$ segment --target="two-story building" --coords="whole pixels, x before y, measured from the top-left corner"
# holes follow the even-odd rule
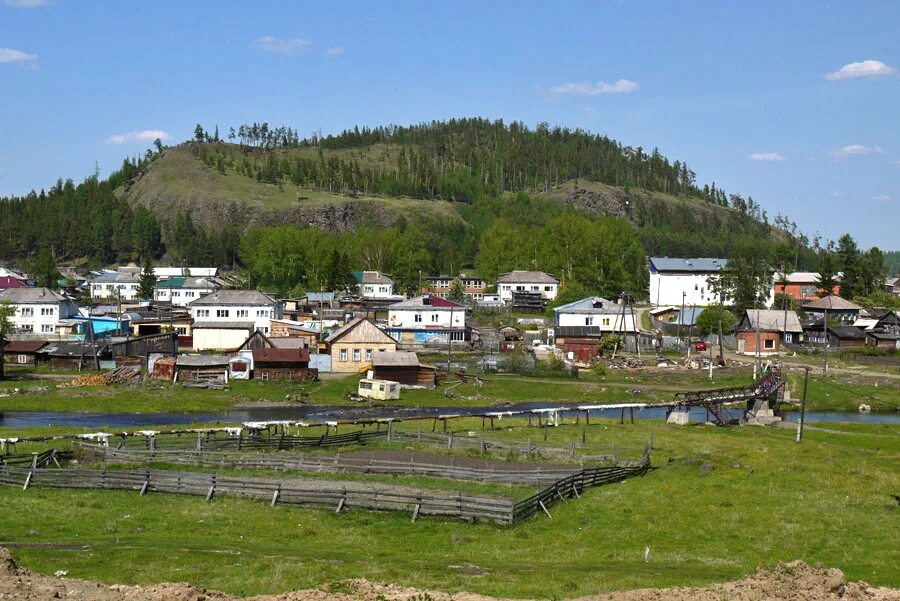
[[[15,311],[9,319],[10,324],[16,332],[26,334],[52,334],[56,333],[59,321],[73,317],[78,313],[77,305],[71,300],[47,288],[25,287],[27,288],[11,288],[0,291],[0,304],[9,303],[14,307]]]
[[[154,301],[169,303],[176,306],[186,306],[190,303],[217,290],[221,287],[217,281],[211,278],[188,276],[172,276],[158,281],[154,289]]]
[[[819,298],[819,295],[822,290],[819,283],[819,275],[814,272],[794,272],[785,274],[777,274],[773,286],[774,294],[784,294],[799,301],[813,301]],[[834,290],[835,295],[840,293],[840,287],[838,284]]]
[[[459,303],[431,294],[427,294],[388,306],[388,324],[385,331],[401,344],[425,344],[439,340],[448,341],[448,335],[450,340],[461,343],[470,339],[470,331],[466,324],[466,307]]]
[[[479,301],[483,299],[487,289],[487,284],[484,279],[474,274],[461,273],[457,276],[439,275],[426,277],[427,287],[421,291],[424,294],[431,292],[433,294],[442,298],[447,298],[456,279],[461,282],[465,299],[471,301]]]
[[[255,290],[219,290],[193,301],[187,305],[191,316],[194,320],[192,328],[194,350],[228,350],[238,348],[249,335],[258,330],[267,336],[271,330],[271,320],[283,318],[282,304],[273,296]]]
[[[90,281],[89,286],[92,299],[97,300],[101,299],[131,301],[138,299],[140,284],[140,273],[129,271],[105,271]]]
[[[552,301],[556,298],[559,288],[559,280],[552,275],[541,271],[513,271],[500,275],[497,280],[497,291],[502,301],[506,303],[512,302],[515,293],[526,293],[539,294],[544,301]]]
[[[600,343],[603,336],[616,333],[625,334],[634,334],[638,331],[633,312],[627,309],[623,312],[623,307],[616,302],[599,297],[588,297],[583,299],[554,308],[553,329],[556,346],[581,361],[587,361],[600,354]]]
[[[727,259],[713,258],[684,258],[650,257],[649,262],[650,281],[649,288],[650,302],[656,306],[674,305],[679,306],[705,306],[718,303],[720,297],[710,290],[710,280],[718,275],[727,263]],[[728,303],[729,298],[722,298],[723,302]]]
[[[386,275],[378,271],[358,271],[360,272],[352,272],[357,283],[359,295],[365,298],[374,299],[388,299],[394,296],[394,281]]]

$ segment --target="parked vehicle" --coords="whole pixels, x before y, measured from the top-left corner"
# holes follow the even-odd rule
[[[698,340],[694,342],[694,347],[696,351],[706,351],[708,347],[708,346],[706,342],[702,340]]]

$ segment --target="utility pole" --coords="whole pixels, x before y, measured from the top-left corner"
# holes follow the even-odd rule
[[[805,367],[805,372],[803,390],[801,400],[801,408],[799,424],[797,431],[797,435],[796,442],[801,443],[802,439],[805,417],[805,405],[807,397],[808,381],[810,367]]]
[[[724,344],[723,340],[722,319],[722,315],[724,310],[722,294],[720,292],[719,297],[719,321],[718,326],[719,348],[719,354],[720,364],[724,364]]]
[[[756,356],[754,374],[755,376],[759,374],[761,366],[761,355],[760,346],[761,342],[760,337],[760,328],[761,310],[757,309],[756,312],[756,322],[755,326],[756,342]]]
[[[681,327],[684,316],[685,301],[686,297],[686,292],[683,291],[682,296],[682,300],[681,309],[679,314],[677,336],[680,344],[681,341]]]
[[[828,314],[827,307],[824,311],[823,327],[824,347],[824,375],[828,375],[828,349],[829,345],[828,336],[828,327],[827,322]]]
[[[450,321],[448,331],[448,345],[447,349],[448,355],[448,360],[447,371],[449,374],[451,362],[452,348],[453,322],[453,307],[451,304],[450,309]]]

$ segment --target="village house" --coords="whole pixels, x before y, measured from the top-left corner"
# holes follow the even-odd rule
[[[173,276],[159,280],[154,288],[154,301],[183,307],[196,300],[214,292],[222,288],[216,280],[210,278],[190,276]]]
[[[513,271],[499,275],[497,282],[497,291],[502,301],[506,303],[512,303],[514,293],[526,293],[539,294],[544,301],[553,301],[557,296],[559,289],[559,281],[553,275],[538,271]]]
[[[282,315],[281,304],[273,296],[253,290],[219,290],[192,302],[188,306],[193,321],[192,332],[194,350],[228,350],[238,348],[254,330],[266,334],[270,333],[271,319],[280,319]]]
[[[883,286],[882,285],[883,290],[889,293],[900,296],[900,278],[895,277],[885,279]]]
[[[3,362],[9,365],[30,366],[36,365],[36,357],[39,350],[49,343],[44,340],[13,340],[7,341],[2,351],[2,356]]]
[[[318,330],[310,327],[306,327],[303,323],[285,319],[272,319],[270,327],[269,338],[295,338],[301,340],[310,348],[316,348],[318,343]]]
[[[634,317],[629,310],[623,315],[621,306],[615,302],[599,297],[588,297],[586,298],[554,308],[553,331],[557,347],[572,355],[580,361],[587,361],[601,354],[600,342],[603,336],[617,332],[622,333],[636,333],[637,329]]]
[[[140,273],[129,271],[106,271],[89,281],[89,287],[91,298],[95,300],[105,299],[127,301],[138,300],[140,284]]]
[[[866,332],[866,345],[875,348],[890,350],[900,350],[900,335],[888,332]]]
[[[462,304],[430,294],[426,294],[388,306],[388,324],[386,330],[389,335],[402,344],[425,344],[435,341],[442,341],[445,345],[448,339],[458,343],[463,343],[470,339],[470,330],[466,326],[466,308]]]
[[[359,271],[353,273],[358,286],[359,295],[365,298],[372,299],[389,299],[394,297],[394,281],[386,275],[378,271]]]
[[[862,307],[835,295],[831,295],[803,304],[801,309],[811,317],[819,319],[827,318],[833,321],[838,321],[845,325],[854,323],[859,318]]]
[[[253,378],[265,381],[281,380],[296,382],[305,382],[310,375],[309,368],[310,354],[308,348],[256,348],[252,350],[253,366]]]
[[[430,292],[442,298],[447,298],[451,290],[454,281],[458,279],[461,283],[463,287],[463,293],[466,300],[473,301],[478,301],[482,300],[487,290],[487,284],[485,280],[473,274],[460,273],[457,277],[445,275],[429,276],[426,279],[427,284],[421,292],[425,294]]]
[[[47,288],[28,288],[11,288],[0,291],[0,304],[8,303],[14,306],[15,311],[9,319],[11,326],[17,334],[56,334],[58,322],[78,315],[77,305],[71,300]]]
[[[718,258],[684,258],[650,257],[649,262],[650,281],[649,290],[651,303],[656,306],[672,305],[679,306],[706,306],[719,303],[719,297],[711,291],[710,281],[719,275],[720,270],[726,266],[727,260]],[[722,301],[727,304],[729,298],[723,297]]]
[[[397,382],[404,387],[420,387],[433,388],[436,383],[436,367],[421,364],[415,352],[401,351],[377,351],[372,354],[371,369],[374,379]]]
[[[396,341],[369,320],[360,318],[353,318],[340,328],[331,333],[325,340],[331,359],[331,368],[333,372],[356,373],[371,363],[372,353],[378,351],[395,351],[397,347]]]
[[[56,369],[79,370],[87,368],[94,369],[99,361],[100,347],[86,343],[76,342],[50,342],[36,351],[36,365]]]
[[[0,290],[11,288],[22,288],[29,287],[29,283],[25,280],[10,276],[0,276]]]
[[[794,344],[802,342],[803,332],[797,313],[793,311],[749,309],[745,311],[734,329],[735,336],[737,340],[737,353],[742,354],[755,354],[766,355],[781,353],[783,343]],[[759,339],[759,347],[756,346]]]
[[[819,294],[822,290],[819,284],[820,279],[818,274],[814,272],[795,272],[786,274],[777,274],[773,286],[773,290],[774,294],[784,294],[794,299],[801,301],[813,301],[819,299]],[[834,290],[834,294],[839,294],[841,286],[837,285]]]

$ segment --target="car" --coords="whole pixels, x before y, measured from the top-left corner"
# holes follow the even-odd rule
[[[694,347],[696,351],[704,351],[708,349],[708,346],[706,342],[702,340],[698,340],[694,342]]]

